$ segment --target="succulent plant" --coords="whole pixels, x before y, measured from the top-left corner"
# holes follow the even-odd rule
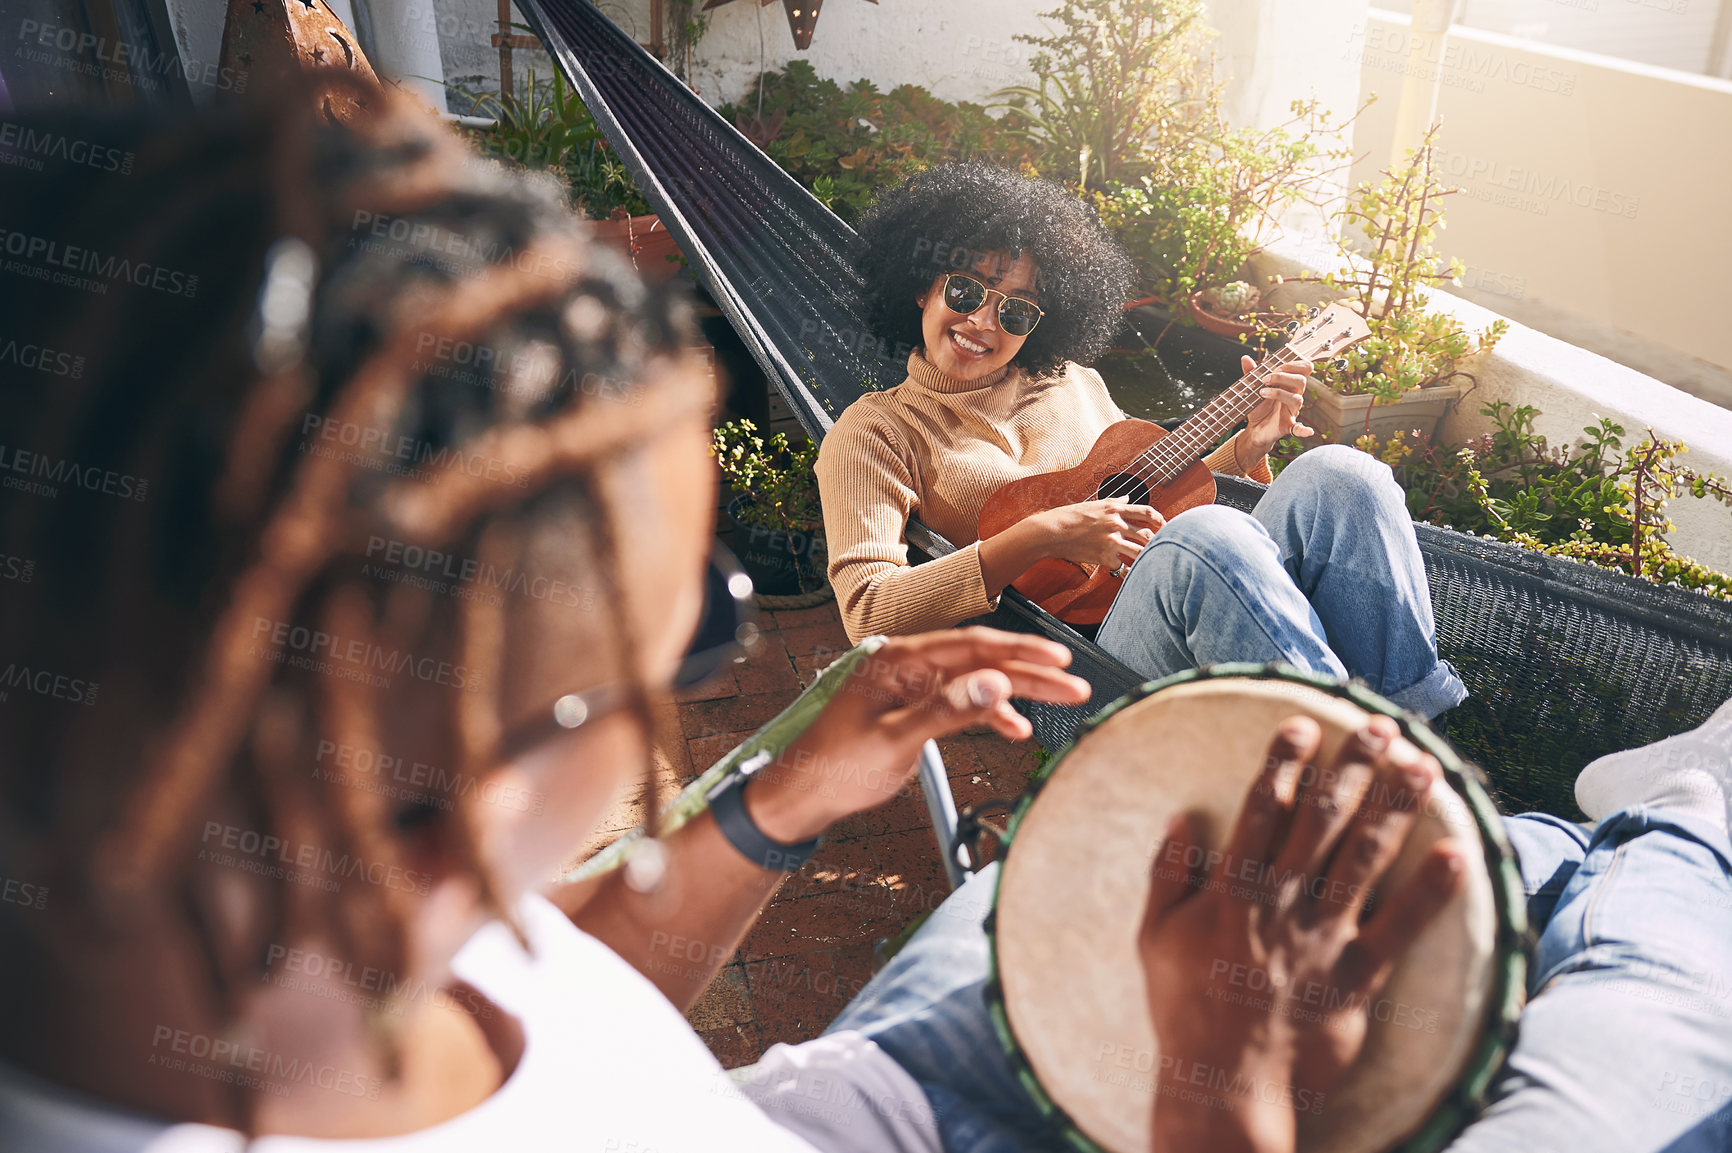
[[[1260,302],[1261,294],[1257,288],[1244,281],[1236,280],[1205,291],[1204,299],[1213,311],[1226,316],[1238,315],[1251,310]]]

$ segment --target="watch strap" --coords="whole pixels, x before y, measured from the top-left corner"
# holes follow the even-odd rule
[[[745,806],[744,790],[753,772],[762,764],[746,768],[721,782],[708,796],[709,807],[721,832],[734,848],[755,865],[770,871],[795,872],[814,854],[821,844],[821,836],[796,844],[787,844],[770,839],[754,822]]]

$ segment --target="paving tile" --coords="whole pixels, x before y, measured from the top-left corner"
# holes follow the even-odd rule
[[[804,609],[776,610],[772,615],[775,625],[779,629],[795,628],[814,625],[823,626],[832,624],[840,627],[840,611],[837,602],[833,599]]]
[[[789,901],[824,894],[846,893],[877,884],[880,858],[877,846],[868,839],[837,842],[827,838],[819,851],[785,882],[775,897],[776,902]]]
[[[1023,779],[1036,767],[1039,746],[1032,741],[1015,742],[993,733],[976,735],[964,733],[948,739],[959,751],[959,757],[963,752],[972,753],[980,771],[996,775],[1005,773],[1006,779],[1017,774]]]
[[[803,684],[786,649],[777,636],[772,645],[761,645],[746,662],[734,666],[733,676],[739,692],[743,694],[782,694],[785,706],[801,691]]]
[[[779,1043],[797,1043],[820,1035],[872,977],[874,941],[859,941],[833,948],[818,950],[747,964],[746,971],[764,1047]]]
[[[861,941],[871,941],[894,932],[901,924],[894,901],[887,903],[873,893],[853,892],[841,894],[820,895],[772,903],[749,932],[740,949],[742,958],[748,963]]]
[[[761,1031],[754,1022],[708,1031],[700,1031],[701,1038],[724,1069],[732,1069],[753,1064],[758,1060],[767,1046],[761,1037]]]
[[[709,700],[735,696],[741,691],[735,680],[734,670],[731,666],[719,672],[709,680],[692,688],[678,691],[674,695],[674,699],[680,703]]]
[[[689,702],[680,706],[680,725],[687,739],[754,731],[770,720],[787,705],[786,698],[778,694],[758,694],[710,701]]]
[[[695,772],[701,774],[753,734],[751,730],[741,732],[696,738],[686,742],[689,760]]]
[[[797,626],[780,630],[782,640],[789,655],[796,657],[818,652],[827,652],[838,655],[852,647],[839,620],[833,620],[828,622]]]
[[[681,787],[695,775],[693,763],[685,740],[680,739],[676,731],[672,740],[665,743],[658,743],[653,752],[656,764],[658,781],[664,780]]]
[[[929,827],[924,797],[917,785],[897,793],[887,804],[838,822],[826,835],[827,839],[840,841]]]
[[[701,1034],[752,1022],[754,1018],[743,965],[733,964],[723,967],[686,1015],[688,1022]]]
[[[900,905],[902,895],[920,895],[920,903],[924,908],[931,893],[949,891],[935,839],[926,828],[876,837],[869,842],[876,851],[880,882],[898,896]]]

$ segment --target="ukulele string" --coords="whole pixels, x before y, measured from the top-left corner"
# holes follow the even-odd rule
[[[1202,450],[1205,436],[1197,432],[1180,435],[1163,436],[1120,471],[1128,476],[1096,499],[1126,497],[1141,483],[1149,486],[1165,483],[1180,469],[1172,466],[1188,463],[1189,458]],[[1248,398],[1242,395],[1234,397],[1235,390],[1255,391],[1279,368],[1300,359],[1292,345],[1287,345],[1251,370],[1192,416],[1192,422],[1217,407],[1227,409]],[[1145,475],[1144,465],[1157,466]],[[1214,422],[1210,420],[1199,425],[1199,429]]]

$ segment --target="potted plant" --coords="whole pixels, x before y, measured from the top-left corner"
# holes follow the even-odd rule
[[[1452,192],[1437,181],[1433,160],[1434,124],[1402,168],[1386,172],[1380,185],[1359,184],[1338,218],[1357,225],[1369,247],[1363,257],[1353,253],[1344,235],[1338,242],[1346,259],[1341,269],[1317,279],[1355,304],[1367,320],[1371,336],[1330,363],[1316,366],[1302,419],[1326,439],[1349,444],[1362,435],[1388,436],[1398,430],[1418,429],[1433,435],[1450,408],[1476,384],[1463,367],[1464,362],[1491,349],[1509,328],[1502,319],[1475,334],[1451,314],[1427,311],[1427,287],[1457,280],[1464,268],[1458,259],[1442,260],[1431,246],[1444,221],[1438,199]]]
[[[1253,333],[1263,305],[1256,289],[1241,279],[1247,262],[1280,232],[1280,215],[1297,203],[1313,203],[1323,175],[1349,158],[1336,129],[1316,101],[1295,102],[1291,121],[1265,130],[1233,129],[1221,115],[1217,94],[1198,100],[1196,111],[1149,144],[1150,173],[1134,183],[1110,189],[1095,198],[1101,217],[1140,266],[1142,290],[1162,303],[1174,317],[1233,338]]]
[[[713,432],[712,450],[726,483],[737,493],[726,508],[734,527],[735,551],[766,607],[794,607],[789,599],[814,604],[832,595],[826,576],[827,558],[814,465],[818,449],[810,443],[794,449],[783,432],[763,439],[753,421],[741,418],[724,424]]]
[[[1361,435],[1356,446],[1389,464],[1405,490],[1413,519],[1492,537],[1536,551],[1619,570],[1658,584],[1676,586],[1732,601],[1732,577],[1675,552],[1666,536],[1672,527],[1665,511],[1669,501],[1686,495],[1732,505],[1732,481],[1685,467],[1676,459],[1686,450],[1681,442],[1656,437],[1650,429],[1639,445],[1624,447],[1625,428],[1604,416],[1585,428],[1579,443],[1554,447],[1534,431],[1537,408],[1498,400],[1481,407],[1495,429],[1457,449],[1441,446],[1425,433],[1402,429],[1388,436]]]

